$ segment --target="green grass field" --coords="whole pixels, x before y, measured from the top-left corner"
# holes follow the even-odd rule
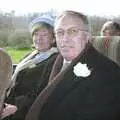
[[[5,49],[11,57],[12,61],[14,64],[18,63],[20,59],[22,59],[25,55],[31,51],[33,50],[28,49],[30,50],[18,50],[9,48],[5,48]]]

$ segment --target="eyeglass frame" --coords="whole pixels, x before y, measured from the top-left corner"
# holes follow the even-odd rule
[[[68,36],[68,37],[72,38],[78,35],[79,31],[83,32],[81,31],[86,32],[88,32],[88,30],[89,32],[88,27],[84,27],[84,29],[80,29],[82,28],[78,26],[76,27],[77,26],[69,28],[66,30],[59,29],[55,31],[55,34],[56,38],[62,39],[64,37],[65,33],[66,32]],[[61,35],[59,35],[61,30],[61,33],[62,31]],[[74,32],[73,34],[73,30],[75,30]]]

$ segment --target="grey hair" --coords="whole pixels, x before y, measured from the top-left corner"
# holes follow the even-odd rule
[[[116,32],[120,32],[120,25],[117,23],[113,21],[108,21],[104,23],[101,29],[101,35],[103,35],[104,31],[109,30],[110,30],[116,33]]]
[[[86,27],[86,30],[89,31],[89,24],[88,17],[85,15],[79,12],[74,11],[70,10],[65,10],[67,11],[63,11],[59,16],[57,16],[55,21],[56,21],[60,18],[65,15],[69,15],[79,17],[82,21]]]

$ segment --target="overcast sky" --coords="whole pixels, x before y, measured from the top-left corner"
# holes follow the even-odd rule
[[[115,16],[120,15],[120,0],[1,0],[0,3],[0,11],[6,12],[10,12],[11,10],[15,10],[16,14],[25,14],[33,12],[43,12],[48,10],[49,9],[53,8],[57,10],[57,11],[66,10],[64,9],[74,10],[85,13],[89,15],[100,15],[105,16],[103,15],[110,16]]]

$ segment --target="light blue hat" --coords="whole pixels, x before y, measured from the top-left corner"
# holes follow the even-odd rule
[[[39,28],[40,23],[45,23],[51,26],[52,27],[54,27],[54,19],[47,15],[42,15],[44,16],[41,16],[37,18],[36,18],[33,20],[31,22],[29,26],[29,30],[33,35],[33,33],[35,30],[35,29]]]
[[[44,23],[48,24],[53,27],[54,27],[54,19],[47,15],[42,15],[44,16],[41,16],[37,18],[35,18],[35,19],[31,21],[30,25],[31,27],[36,24],[39,23]]]

